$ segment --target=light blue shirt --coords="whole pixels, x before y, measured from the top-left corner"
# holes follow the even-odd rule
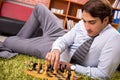
[[[95,38],[88,54],[86,57],[86,59],[83,63],[85,64],[83,65],[77,65],[76,63],[76,70],[74,71],[79,72],[85,74],[93,78],[99,78],[103,80],[104,79],[111,78],[109,77],[113,74],[117,67],[120,63],[120,48],[119,50],[120,42],[120,36],[118,32],[109,24],[108,25],[104,30]],[[53,44],[52,49],[58,49],[62,53],[60,59],[62,60],[60,61],[65,61],[69,62],[70,61],[73,54],[80,45],[84,43],[84,42],[90,38],[87,34],[86,30],[85,29],[83,20],[81,20],[67,33],[61,37],[58,38]],[[113,60],[114,58],[114,62]]]
[[[85,25],[84,24],[83,21],[81,21],[74,26],[76,27],[74,27],[68,32],[66,32],[68,33],[63,36],[58,38],[54,43],[52,47],[52,49],[59,49],[61,53],[67,48],[69,47],[70,51],[70,52],[68,53],[73,54],[78,47],[83,43],[90,38],[87,34],[86,29],[85,31],[85,27],[81,27]]]

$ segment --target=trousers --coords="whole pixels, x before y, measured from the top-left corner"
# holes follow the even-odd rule
[[[65,34],[67,31],[63,29],[63,25],[60,23],[60,19],[59,19],[47,8],[43,5],[41,4],[37,5],[36,5],[30,17],[19,32],[16,36],[9,37],[4,41],[3,45],[8,48],[14,51],[15,52],[17,52],[23,54],[27,54],[33,56],[35,56],[41,58],[45,58],[46,54],[50,51],[53,43],[57,38]]]

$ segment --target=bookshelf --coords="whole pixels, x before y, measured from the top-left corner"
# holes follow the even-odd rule
[[[69,29],[73,27],[73,25],[81,19],[81,16],[80,15],[82,14],[80,13],[79,17],[78,15],[77,17],[78,9],[81,9],[82,7],[88,0],[50,0],[49,8],[56,16],[62,20],[63,20],[63,23],[64,29]],[[118,23],[113,22],[112,24],[117,30],[118,27]],[[109,0],[112,5],[115,1],[116,0]],[[120,9],[118,8],[113,8],[113,11],[117,10],[120,11]]]
[[[120,24],[120,0],[109,0],[109,1],[111,4],[113,8],[113,21],[112,25],[117,29],[119,28]]]
[[[63,20],[64,29],[69,29],[73,27],[73,25],[81,19],[81,9],[84,4],[82,4],[82,2],[81,4],[79,0],[79,4],[77,1],[73,0],[51,0],[50,3],[49,9],[58,17]],[[88,0],[84,0],[84,3],[87,1]],[[68,25],[71,25],[69,28]]]
[[[74,25],[76,23],[81,19],[81,14],[82,16],[81,10],[82,6],[89,0],[38,0],[40,1],[36,0],[35,1],[31,0],[27,1],[29,0],[12,0],[14,1],[18,1],[26,3],[35,5],[37,3],[42,3],[46,5],[57,17],[61,19],[60,21],[62,21],[64,28],[65,29],[71,29]],[[117,28],[119,23],[120,23],[120,21],[116,23],[115,20],[114,20],[112,24],[114,26]],[[119,11],[120,14],[120,8],[113,7],[113,13],[115,13],[115,11]],[[113,3],[117,0],[109,0],[112,5],[113,5]],[[4,0],[0,0],[0,4],[2,1]]]

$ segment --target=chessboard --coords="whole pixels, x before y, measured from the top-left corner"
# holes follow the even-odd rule
[[[79,78],[79,77],[75,75],[77,74],[73,71],[69,70],[69,71],[64,68],[65,69],[62,69],[54,70],[52,66],[47,62],[46,61],[43,65],[42,63],[30,62],[31,63],[27,63],[27,67],[28,66],[26,70],[25,71],[26,74],[39,78],[43,80],[78,80]]]

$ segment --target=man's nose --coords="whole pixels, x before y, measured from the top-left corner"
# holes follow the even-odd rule
[[[89,25],[90,27],[89,23],[86,22],[85,24],[86,30],[89,30],[90,29]]]

